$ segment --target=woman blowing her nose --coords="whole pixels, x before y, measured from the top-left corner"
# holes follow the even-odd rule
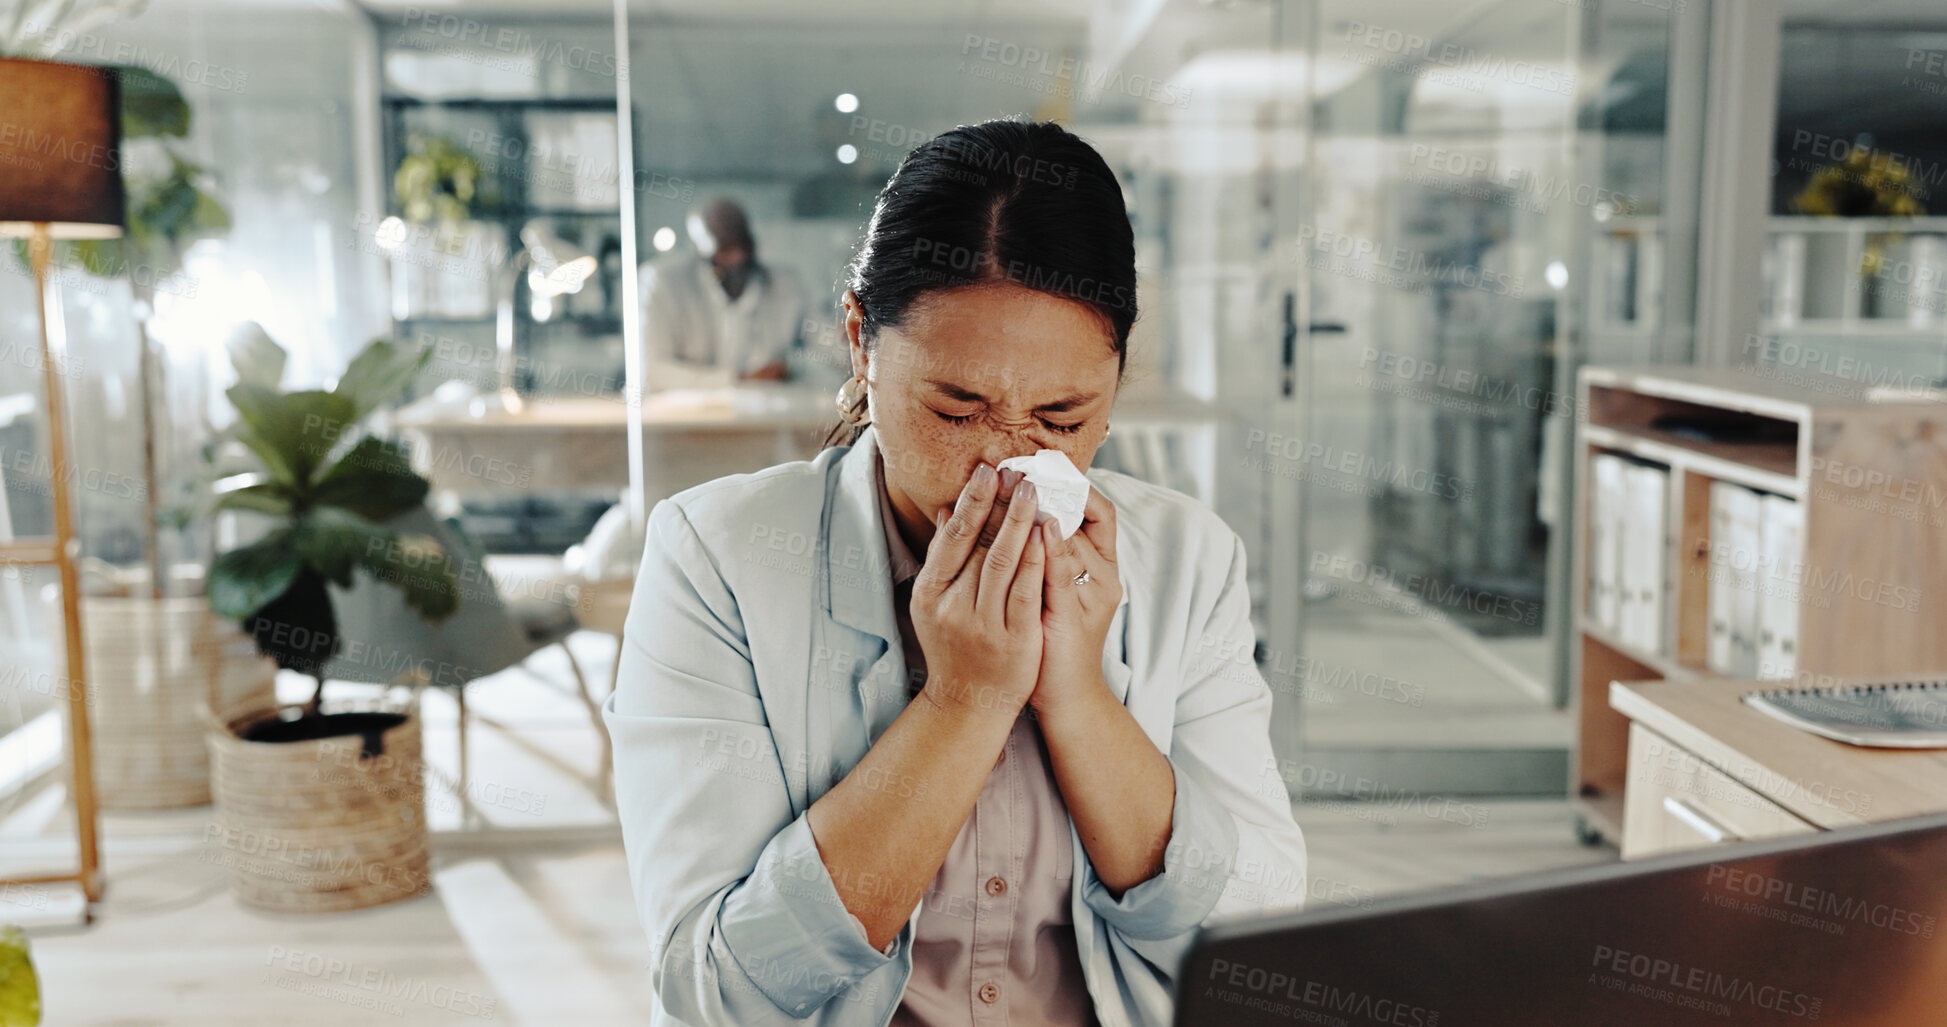
[[[1242,542],[1209,510],[1188,497],[1108,470],[1087,470],[1108,429],[1136,307],[1132,235],[1116,179],[1092,147],[1056,125],[998,121],[952,130],[915,148],[881,192],[843,298],[854,376],[838,395],[844,423],[818,458],[711,481],[656,504],[626,626],[617,691],[603,711],[614,740],[619,811],[639,910],[653,947],[658,1023],[731,1027],[808,1022],[826,1025],[1073,1024],[1166,1025],[1171,1017],[1175,970],[1199,926],[1214,917],[1299,905],[1304,892],[1304,848],[1268,738],[1271,695],[1247,657],[1253,646]],[[1034,486],[998,464],[1045,449],[1061,451],[1092,483],[1082,526],[1068,538],[1037,504]]]

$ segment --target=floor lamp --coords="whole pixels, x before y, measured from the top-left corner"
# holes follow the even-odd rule
[[[104,887],[99,864],[98,825],[80,607],[79,554],[70,487],[75,477],[70,464],[61,364],[55,354],[66,355],[65,329],[49,315],[58,298],[48,277],[55,239],[112,238],[121,234],[125,201],[120,173],[119,82],[113,70],[80,65],[0,58],[0,95],[7,98],[7,111],[0,125],[0,235],[27,239],[36,295],[52,473],[50,485],[54,530],[52,538],[24,538],[0,543],[0,565],[49,564],[58,567],[65,640],[69,738],[80,863],[79,870],[6,880],[0,884],[78,883],[90,904],[100,899]]]

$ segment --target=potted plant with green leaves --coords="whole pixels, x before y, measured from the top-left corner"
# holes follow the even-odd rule
[[[327,710],[324,671],[342,644],[329,584],[348,589],[355,575],[369,575],[400,590],[408,608],[437,623],[459,605],[459,586],[436,538],[389,528],[387,522],[421,507],[430,485],[412,467],[404,446],[353,429],[403,390],[427,361],[430,350],[405,351],[383,339],[367,346],[329,390],[281,390],[286,351],[260,333],[233,342],[231,356],[239,381],[226,392],[239,415],[212,453],[213,486],[198,512],[209,515],[231,510],[262,523],[262,535],[218,555],[209,572],[208,602],[218,615],[236,622],[279,667],[315,678],[308,702],[210,721],[212,789],[219,817],[213,857],[231,867],[239,898],[250,906],[288,911],[340,910],[374,905],[417,894],[429,885],[416,686],[403,706]]]
[[[406,220],[418,224],[434,223],[457,224],[469,219],[476,194],[482,183],[484,169],[477,157],[453,140],[432,134],[416,133],[408,138],[407,150],[394,174],[395,197]]]
[[[1928,213],[1921,199],[1927,192],[1898,154],[1855,145],[1841,159],[1816,171],[1790,203],[1794,213],[1819,217],[1888,219],[1918,218]],[[1843,276],[1859,288],[1861,316],[1878,319],[1912,312],[1920,315],[1923,323],[1930,320],[1936,301],[1928,285],[1943,269],[1936,239],[1924,236],[1916,238],[1896,230],[1867,232],[1859,252],[1859,264]],[[1917,277],[1918,287],[1902,283],[1898,275]],[[1833,235],[1834,243],[1843,243],[1843,236]]]
[[[457,140],[424,131],[411,133],[393,177],[393,203],[399,214],[375,238],[390,260],[395,300],[404,299],[412,316],[469,318],[493,313],[495,268],[507,259],[507,241],[499,224],[475,219],[477,210],[494,211],[501,203],[496,179],[482,160]]]

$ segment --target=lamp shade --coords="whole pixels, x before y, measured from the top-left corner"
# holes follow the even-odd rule
[[[65,238],[101,238],[117,236],[124,222],[124,192],[121,174],[119,81],[112,69],[44,61],[0,58],[0,159],[0,234],[18,235],[34,223],[49,223],[53,236]]]

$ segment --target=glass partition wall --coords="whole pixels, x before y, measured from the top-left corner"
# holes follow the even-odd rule
[[[1702,11],[1667,5],[1504,0],[1432,13],[1424,5],[1316,4],[1315,51],[1320,69],[1305,220],[1292,246],[1309,297],[1302,341],[1305,443],[1286,445],[1282,465],[1302,482],[1299,559],[1305,576],[1304,615],[1289,672],[1303,681],[1302,768],[1326,792],[1357,798],[1484,794],[1560,795],[1573,728],[1565,697],[1566,567],[1574,372],[1583,362],[1636,363],[1689,359],[1695,239],[1664,230],[1694,223],[1699,124],[1671,124],[1665,111],[1700,102]]]
[[[1877,387],[1908,391],[1947,385],[1947,146],[1939,130],[1939,114],[1947,97],[1947,16],[1919,5],[1863,11],[1788,4],[1781,42],[1781,68],[1766,240],[1761,337],[1747,340],[1736,357],[1763,363],[1790,381],[1815,374],[1837,375],[1856,384],[1860,396]]]
[[[143,335],[151,345],[159,501],[172,501],[211,432],[234,417],[222,392],[230,374],[224,344],[238,325],[253,321],[290,353],[287,383],[317,385],[333,378],[361,343],[389,331],[382,291],[382,263],[360,239],[360,218],[381,195],[373,141],[372,26],[354,7],[323,4],[294,13],[183,0],[157,0],[136,16],[119,20],[83,4],[62,21],[22,23],[8,55],[131,68],[158,81],[149,115],[124,114],[124,177],[131,194],[130,233],[162,239],[125,264],[98,262],[78,247],[58,247],[54,271],[76,373],[67,376],[81,421],[76,463],[100,476],[134,483],[122,488],[80,489],[76,501],[94,571],[119,580],[148,573],[144,495],[143,396],[138,365]],[[200,566],[211,555],[208,532],[164,533],[164,592],[200,587]],[[30,281],[11,252],[0,310],[12,339],[35,339]],[[18,473],[9,485],[17,533],[45,530],[45,481],[34,491]],[[0,390],[24,389],[17,364],[5,368]],[[16,435],[8,449],[38,445],[30,435]]]
[[[1660,219],[1694,205],[1697,124],[1667,125],[1665,113],[1702,29],[1702,11],[1641,4],[1508,0],[1461,9],[1291,1],[1262,5],[1151,4],[1094,11],[1006,4],[970,19],[874,7],[781,25],[736,7],[705,19],[631,7],[630,62],[641,166],[746,205],[764,258],[805,281],[804,349],[793,378],[828,389],[847,373],[834,322],[844,268],[878,187],[910,147],[953,124],[1001,116],[1054,117],[1098,146],[1123,182],[1138,241],[1142,308],[1114,435],[1098,460],[1204,498],[1247,542],[1259,643],[1254,658],[1277,694],[1281,773],[1301,795],[1562,794],[1571,729],[1558,685],[1562,633],[1552,566],[1566,502],[1567,387],[1579,362],[1688,359],[1692,238],[1664,239]],[[688,248],[679,206],[647,196],[636,236],[645,259],[679,259]]]
[[[579,601],[562,560],[627,484],[624,465],[547,478],[558,444],[521,454],[491,437],[437,432],[442,412],[469,413],[501,395],[619,403],[622,367],[614,27],[609,8],[595,5],[564,21],[449,19],[420,7],[156,0],[144,5],[34,5],[0,43],[5,55],[124,67],[123,174],[130,196],[130,257],[103,262],[72,246],[55,251],[55,314],[65,329],[73,495],[78,514],[96,776],[109,839],[178,828],[199,839],[212,813],[199,703],[212,700],[221,712],[309,698],[309,679],[271,666],[209,606],[205,583],[212,560],[276,527],[259,513],[194,513],[235,467],[205,461],[205,448],[236,426],[231,348],[267,339],[282,348],[281,390],[330,390],[374,339],[429,351],[429,363],[389,410],[365,423],[306,427],[338,454],[365,430],[401,444],[431,485],[426,519],[454,518],[447,559],[472,614],[438,628],[415,617],[380,624],[360,592],[336,594],[341,661],[325,691],[326,702],[372,702],[379,682],[422,670],[428,822],[433,830],[607,828],[601,735],[583,701],[605,686],[614,637],[586,630],[560,645]],[[58,715],[63,686],[58,588],[49,570],[0,574],[0,846],[11,860],[69,844]],[[51,481],[30,281],[11,247],[0,258],[0,328],[11,343],[0,366],[0,529],[21,537],[49,532]],[[31,921],[50,896],[9,893],[12,917]],[[461,682],[469,711],[465,756],[459,740]]]
[[[1298,270],[1282,240],[1297,231],[1309,83],[1305,10],[1293,5],[1140,4],[1124,9],[1007,3],[964,15],[891,4],[858,4],[781,24],[758,8],[726,8],[705,20],[632,5],[628,29],[640,168],[694,187],[696,197],[730,197],[749,212],[759,260],[803,284],[801,350],[792,358],[790,384],[816,396],[819,424],[795,437],[798,454],[809,456],[831,422],[829,395],[851,372],[837,324],[847,265],[881,187],[910,148],[955,125],[1002,117],[1055,119],[1097,147],[1121,181],[1137,243],[1140,308],[1110,436],[1096,462],[1177,488],[1214,506],[1246,539],[1260,618],[1270,617],[1280,552],[1296,523],[1293,482],[1259,460],[1267,438],[1295,438],[1294,372],[1285,337]],[[648,433],[650,502],[699,477],[761,467],[770,450],[699,449],[687,438],[654,428]],[[675,267],[694,257],[680,205],[644,197],[636,238],[645,260]],[[1283,610],[1295,617],[1297,580],[1287,574]],[[652,368],[645,383],[652,396],[672,385]],[[1296,692],[1286,688],[1279,715],[1297,715]],[[1252,653],[1211,653],[1209,659],[1251,660]],[[1290,637],[1264,652],[1296,652]],[[692,472],[686,451],[709,463]]]
[[[76,357],[79,462],[100,481],[142,481],[139,334],[151,339],[158,496],[188,488],[204,442],[230,422],[228,342],[259,330],[289,351],[285,388],[329,387],[368,340],[386,338],[432,352],[401,409],[371,427],[410,446],[432,500],[495,565],[495,593],[508,609],[555,595],[558,572],[608,585],[575,594],[585,631],[469,688],[475,765],[502,769],[460,785],[457,691],[427,693],[435,828],[590,826],[610,821],[592,777],[602,759],[580,698],[600,698],[615,649],[612,596],[635,571],[608,512],[631,480],[626,400],[641,401],[644,504],[701,480],[815,454],[849,364],[836,330],[843,275],[877,191],[909,148],[952,125],[1008,115],[1058,120],[1097,146],[1120,178],[1137,238],[1141,308],[1113,436],[1100,462],[1198,496],[1246,542],[1258,651],[1210,658],[1255,660],[1276,693],[1277,771],[1301,798],[1561,794],[1570,727],[1559,707],[1568,385],[1579,363],[1688,358],[1695,246],[1679,229],[1694,213],[1700,126],[1665,114],[1696,109],[1705,4],[1504,0],[1452,10],[1403,0],[1065,5],[1008,0],[965,14],[872,0],[809,11],[752,3],[622,8],[591,1],[524,18],[499,5],[314,5],[301,13],[247,4],[158,0],[138,15],[43,40],[59,59],[134,62],[176,83],[191,113],[186,132],[131,149],[131,174],[183,175],[222,215],[183,235],[180,265],[105,277],[64,265],[60,293]],[[642,284],[696,254],[698,204],[718,196],[743,206],[761,263],[799,287],[779,382],[646,361],[629,396],[627,339],[642,337]],[[235,516],[147,535],[140,489],[101,488],[78,496],[93,589],[133,594],[161,564],[166,594],[197,595],[211,554],[259,531]],[[9,404],[34,368],[0,365],[0,425],[13,530],[33,532],[44,513],[33,405]],[[0,620],[15,641],[44,636],[45,583],[0,580]],[[32,314],[21,275],[0,276],[0,314],[22,338]],[[1923,263],[1925,239],[1910,231],[1885,252]],[[1894,301],[1877,293],[1846,308],[1862,318]],[[10,724],[39,723],[23,695]]]
[[[0,33],[0,56],[122,67],[122,148],[115,158],[129,194],[126,249],[55,244],[49,313],[69,423],[66,475],[54,474],[39,351],[40,329],[24,245],[0,253],[0,538],[50,536],[54,488],[67,488],[75,511],[95,785],[112,846],[120,813],[208,805],[208,778],[197,701],[267,700],[271,673],[243,646],[198,633],[209,620],[203,582],[215,549],[235,543],[234,525],[205,517],[180,526],[165,519],[203,472],[201,448],[236,416],[222,392],[232,379],[224,343],[250,323],[286,348],[288,388],[318,387],[335,377],[361,342],[387,333],[379,261],[359,241],[359,214],[378,193],[371,24],[354,5],[322,3],[298,7],[155,0],[147,5],[15,5]],[[52,568],[6,566],[0,577],[0,877],[66,862],[73,843],[64,707],[68,690],[83,687],[67,671],[59,579]],[[55,888],[9,886],[0,897],[0,921],[29,923],[66,916],[73,896]],[[179,821],[195,835],[206,808]]]

